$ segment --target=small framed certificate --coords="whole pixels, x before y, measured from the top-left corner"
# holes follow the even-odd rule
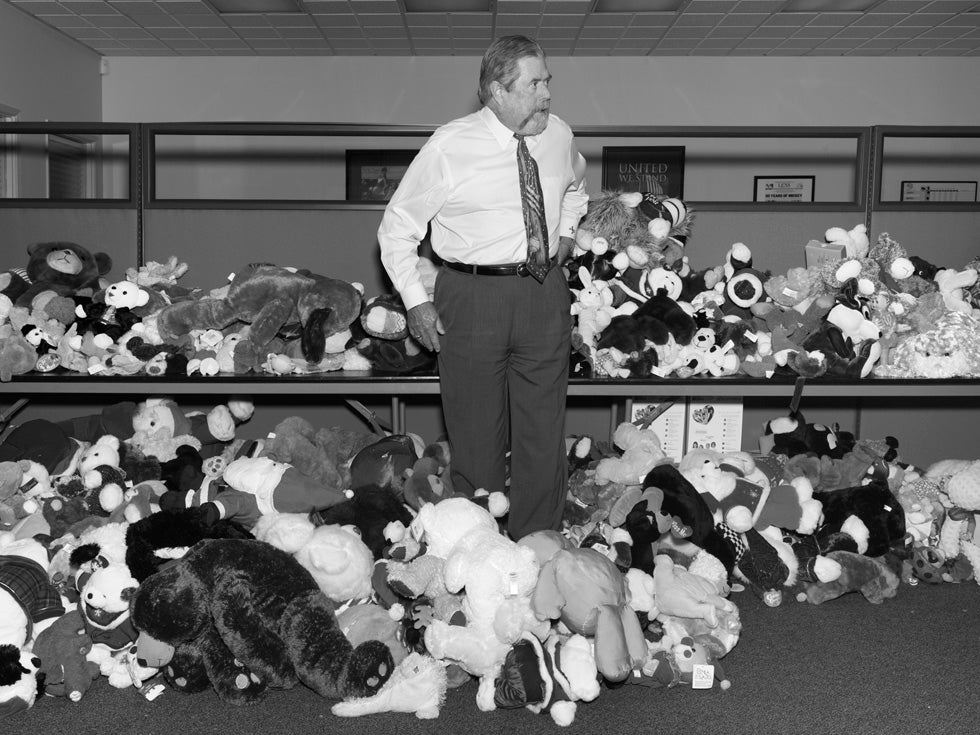
[[[901,181],[901,202],[975,202],[977,198],[978,181]]]
[[[789,203],[814,202],[815,176],[754,176],[754,197],[753,201],[769,203]]]

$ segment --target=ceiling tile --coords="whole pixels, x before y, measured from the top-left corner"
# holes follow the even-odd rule
[[[219,15],[203,0],[7,0],[40,21],[77,39],[79,30],[88,33],[81,41],[103,54],[243,55],[268,54],[272,46],[252,47],[241,39],[278,43],[277,53],[315,55],[480,55],[493,34],[521,33],[537,37],[550,53],[593,56],[700,55],[762,55],[771,52],[781,55],[975,55],[980,49],[980,0],[882,0],[865,12],[779,12],[786,0],[685,0],[677,12],[650,11],[594,13],[595,0],[488,0],[490,11],[403,13],[404,0],[299,0],[304,13]],[[336,47],[324,40],[324,34],[337,43]],[[189,43],[178,48],[167,41]]]

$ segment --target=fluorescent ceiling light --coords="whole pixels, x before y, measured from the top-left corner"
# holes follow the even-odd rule
[[[305,12],[295,0],[208,0],[209,4],[220,14],[251,14],[274,13],[300,13]]]
[[[491,12],[491,0],[404,0],[406,13],[460,12]]]
[[[660,12],[676,12],[682,4],[684,0],[597,0],[593,13],[615,13]]]
[[[865,11],[880,0],[788,0],[785,6],[781,7],[779,12],[856,12]]]

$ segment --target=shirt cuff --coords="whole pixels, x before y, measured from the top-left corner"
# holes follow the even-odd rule
[[[425,288],[422,284],[413,284],[408,286],[400,294],[406,311],[411,309],[418,305],[431,300]]]
[[[578,228],[578,218],[572,219],[573,218],[563,219],[560,221],[558,233],[560,237],[569,237],[574,239]]]

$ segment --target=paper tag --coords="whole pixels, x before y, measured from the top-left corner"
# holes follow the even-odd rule
[[[227,282],[231,282],[235,279],[236,275],[234,272],[230,272],[226,278]]]
[[[705,664],[694,664],[692,672],[692,689],[711,689],[714,681],[714,666]]]
[[[512,597],[517,596],[520,592],[519,581],[514,574],[511,574],[509,580],[509,594],[508,596]]]
[[[105,366],[100,363],[94,363],[88,366],[87,370],[89,374],[96,374],[105,371]]]
[[[139,689],[143,685],[143,681],[136,668],[136,657],[128,652],[126,655],[126,665],[129,676],[135,688]]]

